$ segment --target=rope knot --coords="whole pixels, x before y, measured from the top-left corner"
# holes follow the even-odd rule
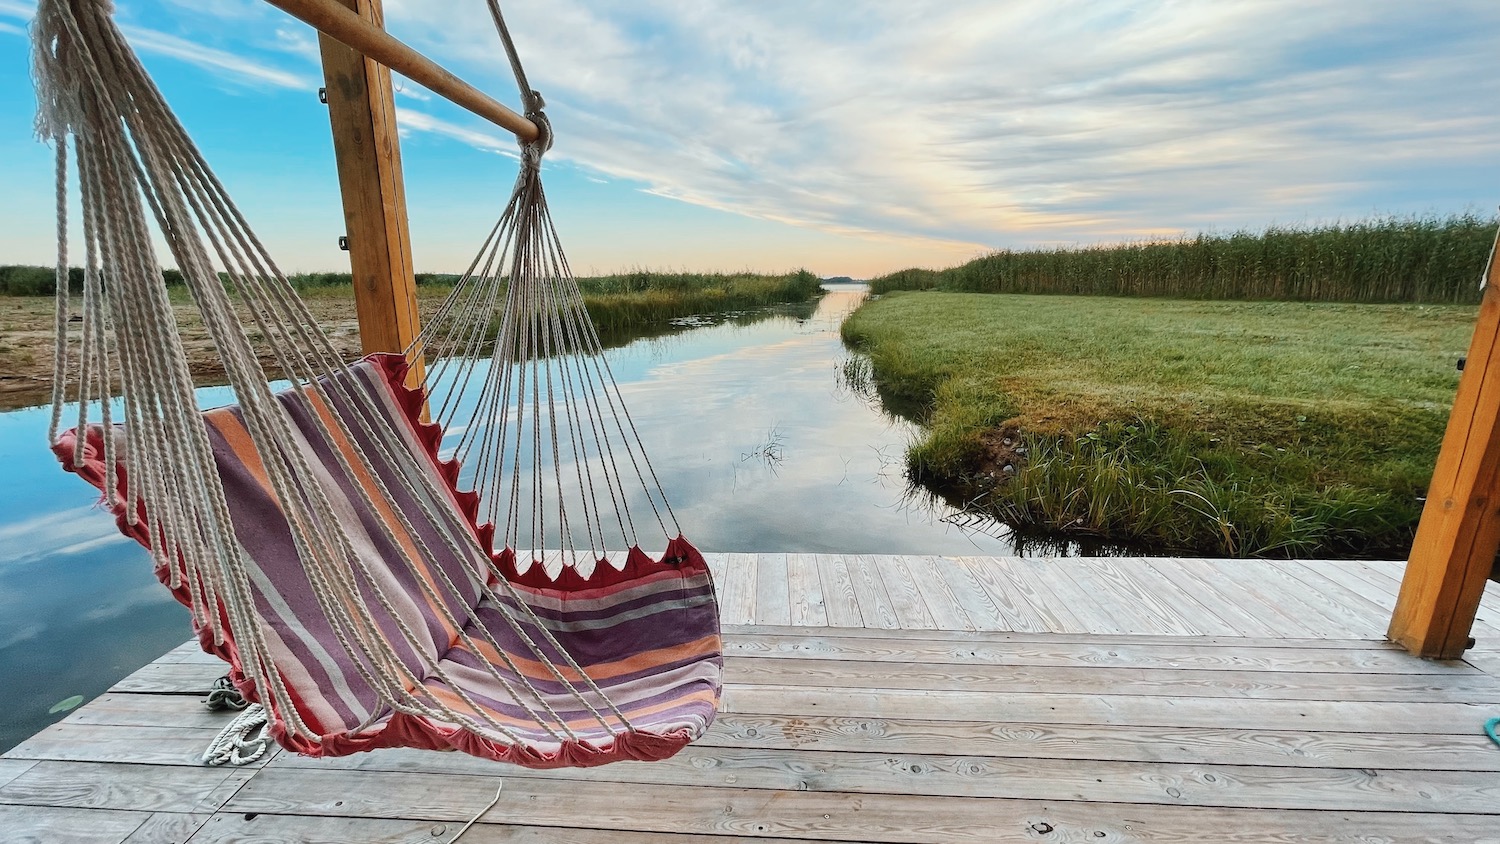
[[[528,89],[529,93],[524,98],[524,115],[538,127],[538,137],[531,141],[522,143],[523,159],[528,166],[539,169],[543,155],[552,148],[554,136],[550,121],[545,112],[545,100],[539,91]]]

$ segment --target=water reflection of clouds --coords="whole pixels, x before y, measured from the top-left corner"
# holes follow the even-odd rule
[[[706,551],[809,551],[855,553],[1009,553],[1007,540],[945,521],[952,511],[939,502],[914,500],[907,492],[902,456],[917,428],[882,412],[878,400],[853,402],[840,389],[839,362],[847,356],[837,335],[839,317],[858,297],[830,293],[812,320],[778,319],[747,326],[722,325],[674,336],[668,342],[646,341],[609,352],[610,361],[645,448],[689,538]],[[573,455],[565,451],[559,458],[565,496],[578,495]],[[643,496],[633,495],[627,500],[640,528],[653,521]],[[762,453],[774,439],[776,461],[745,459]],[[545,545],[559,541],[556,530],[549,530]],[[515,460],[514,448],[506,448],[506,461]],[[522,461],[523,474],[530,469],[529,454]]]
[[[0,651],[25,643],[38,638],[46,631],[46,627],[39,623],[32,623],[19,626],[0,635]]]
[[[147,584],[143,584],[112,594],[109,601],[98,605],[86,611],[79,616],[80,620],[91,622],[107,621],[130,615],[140,608],[151,607],[161,604],[170,599],[159,583],[154,582]]]
[[[69,508],[59,512],[46,513],[0,525],[0,564],[13,564],[24,563],[55,555],[72,555],[108,545],[130,541],[118,532],[112,517],[95,506]]]

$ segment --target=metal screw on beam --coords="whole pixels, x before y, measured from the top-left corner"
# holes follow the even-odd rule
[[[326,87],[320,87],[318,90],[318,98],[320,103],[324,104],[328,104],[328,95]]]
[[[349,251],[349,242],[347,236],[339,236],[337,240],[339,249],[343,251]]]
[[[1465,369],[1466,361],[1467,360],[1466,356],[1462,356],[1458,358],[1456,365],[1458,371],[1462,371]]]

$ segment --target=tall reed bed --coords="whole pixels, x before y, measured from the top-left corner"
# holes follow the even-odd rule
[[[1444,217],[1395,217],[1306,228],[1272,227],[1262,232],[1208,233],[1178,240],[1023,251],[1002,250],[947,270],[907,269],[871,280],[872,292],[936,289],[959,292],[1168,297],[1203,299],[1438,303],[1470,304],[1479,301],[1478,281],[1495,238],[1497,220],[1468,214]]]

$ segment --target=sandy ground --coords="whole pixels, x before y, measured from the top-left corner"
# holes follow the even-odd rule
[[[54,303],[50,297],[0,297],[0,410],[9,410],[48,403],[51,394],[52,375]],[[224,369],[203,328],[195,308],[190,304],[178,304],[175,309],[191,371],[200,384],[223,383]],[[310,297],[305,301],[337,348],[352,360],[360,355],[360,347],[352,300],[333,297]],[[262,364],[270,364],[269,359],[263,357]]]

